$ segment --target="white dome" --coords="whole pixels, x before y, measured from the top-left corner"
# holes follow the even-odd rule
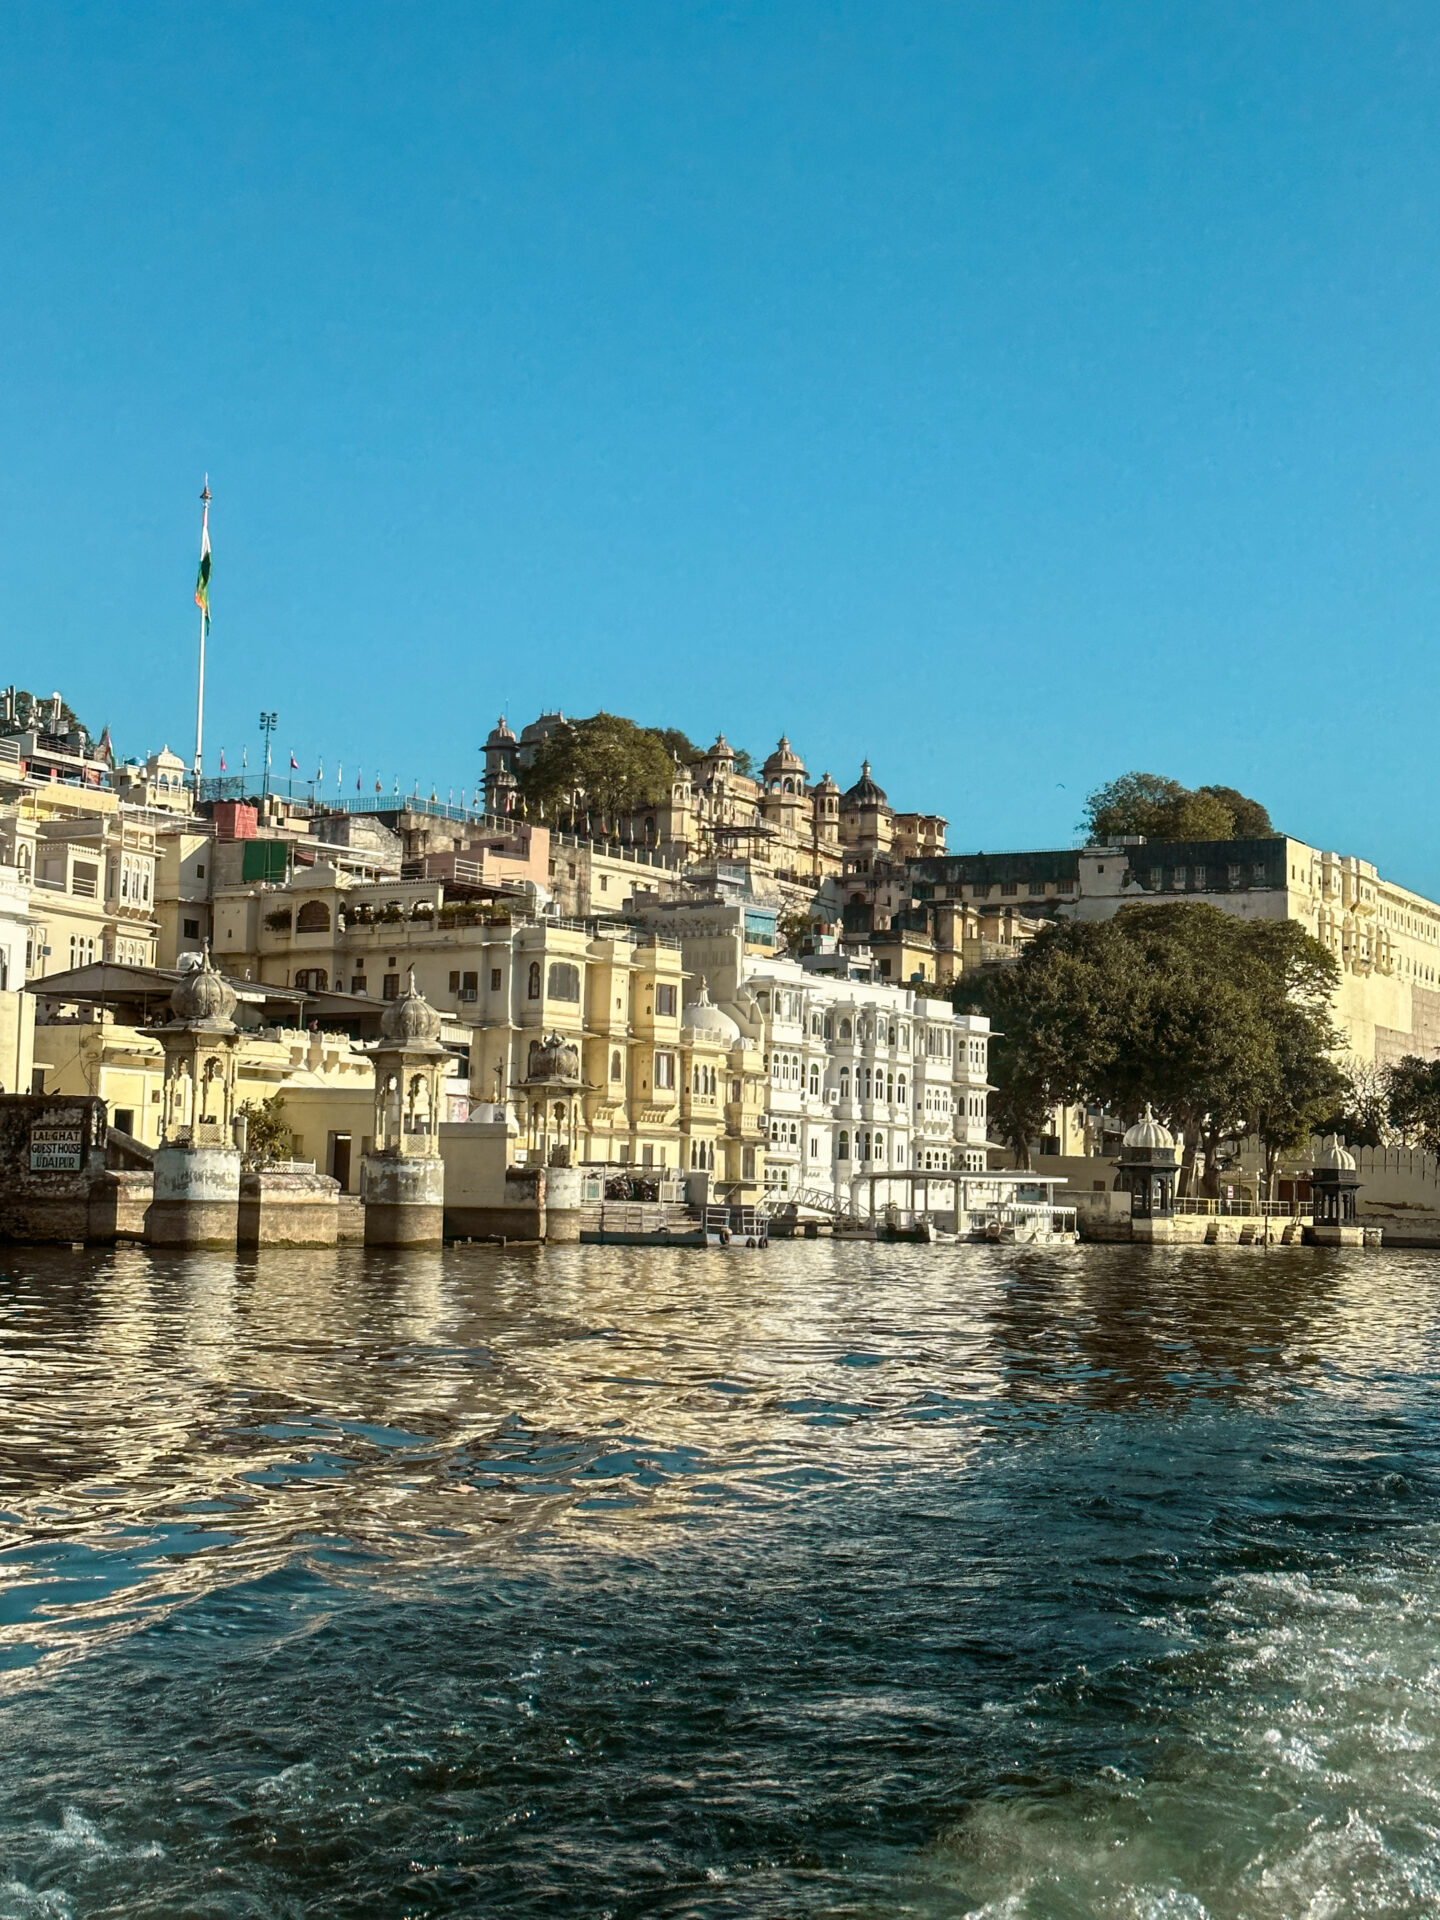
[[[1341,1145],[1338,1135],[1332,1134],[1326,1138],[1312,1163],[1312,1171],[1355,1171],[1357,1164],[1354,1155]]]
[[[1129,1128],[1123,1136],[1122,1147],[1129,1150],[1152,1151],[1175,1148],[1176,1142],[1174,1136],[1162,1123],[1155,1119],[1151,1106],[1147,1103],[1143,1117]]]
[[[709,1000],[708,987],[702,984],[699,998],[682,1009],[681,1027],[728,1049],[740,1040],[741,1030],[737,1022]]]

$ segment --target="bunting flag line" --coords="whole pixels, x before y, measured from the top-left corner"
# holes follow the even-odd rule
[[[219,770],[222,775],[227,772],[227,767],[224,749],[221,747],[219,757]]]

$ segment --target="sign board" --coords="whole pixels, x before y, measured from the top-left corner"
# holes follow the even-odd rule
[[[32,1122],[29,1143],[29,1166],[31,1171],[48,1172],[78,1172],[84,1164],[84,1115],[77,1113],[73,1115],[41,1116]]]

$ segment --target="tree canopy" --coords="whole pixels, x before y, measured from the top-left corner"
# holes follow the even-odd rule
[[[1139,835],[1158,840],[1197,841],[1266,837],[1274,831],[1265,806],[1227,786],[1209,785],[1192,790],[1164,776],[1132,770],[1089,794],[1080,826],[1096,841]]]
[[[603,712],[557,729],[539,746],[530,765],[520,773],[520,790],[527,809],[548,818],[587,812],[612,820],[658,802],[670,792],[675,776],[674,761],[662,735],[622,717]]]
[[[1050,1109],[1082,1099],[1132,1119],[1149,1103],[1184,1139],[1187,1183],[1203,1162],[1205,1189],[1217,1192],[1222,1142],[1254,1128],[1265,1141],[1271,1165],[1282,1150],[1301,1143],[1342,1095],[1344,1081],[1331,1056],[1339,1042],[1328,1008],[1339,970],[1332,956],[1295,922],[1246,922],[1203,903],[1126,906],[1108,923],[1058,922],[1035,938],[1015,964],[958,987],[955,1001],[989,1015],[998,1036],[991,1050],[992,1120],[1022,1165]]]
[[[1406,1142],[1420,1147],[1433,1155],[1440,1156],[1440,1062],[1408,1056],[1389,1067],[1386,1073],[1386,1104],[1390,1123]]]

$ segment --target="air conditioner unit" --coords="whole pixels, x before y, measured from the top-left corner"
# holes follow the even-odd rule
[[[829,1089],[826,1094],[826,1099],[830,1105],[838,1105],[841,1097],[838,1089]]]

